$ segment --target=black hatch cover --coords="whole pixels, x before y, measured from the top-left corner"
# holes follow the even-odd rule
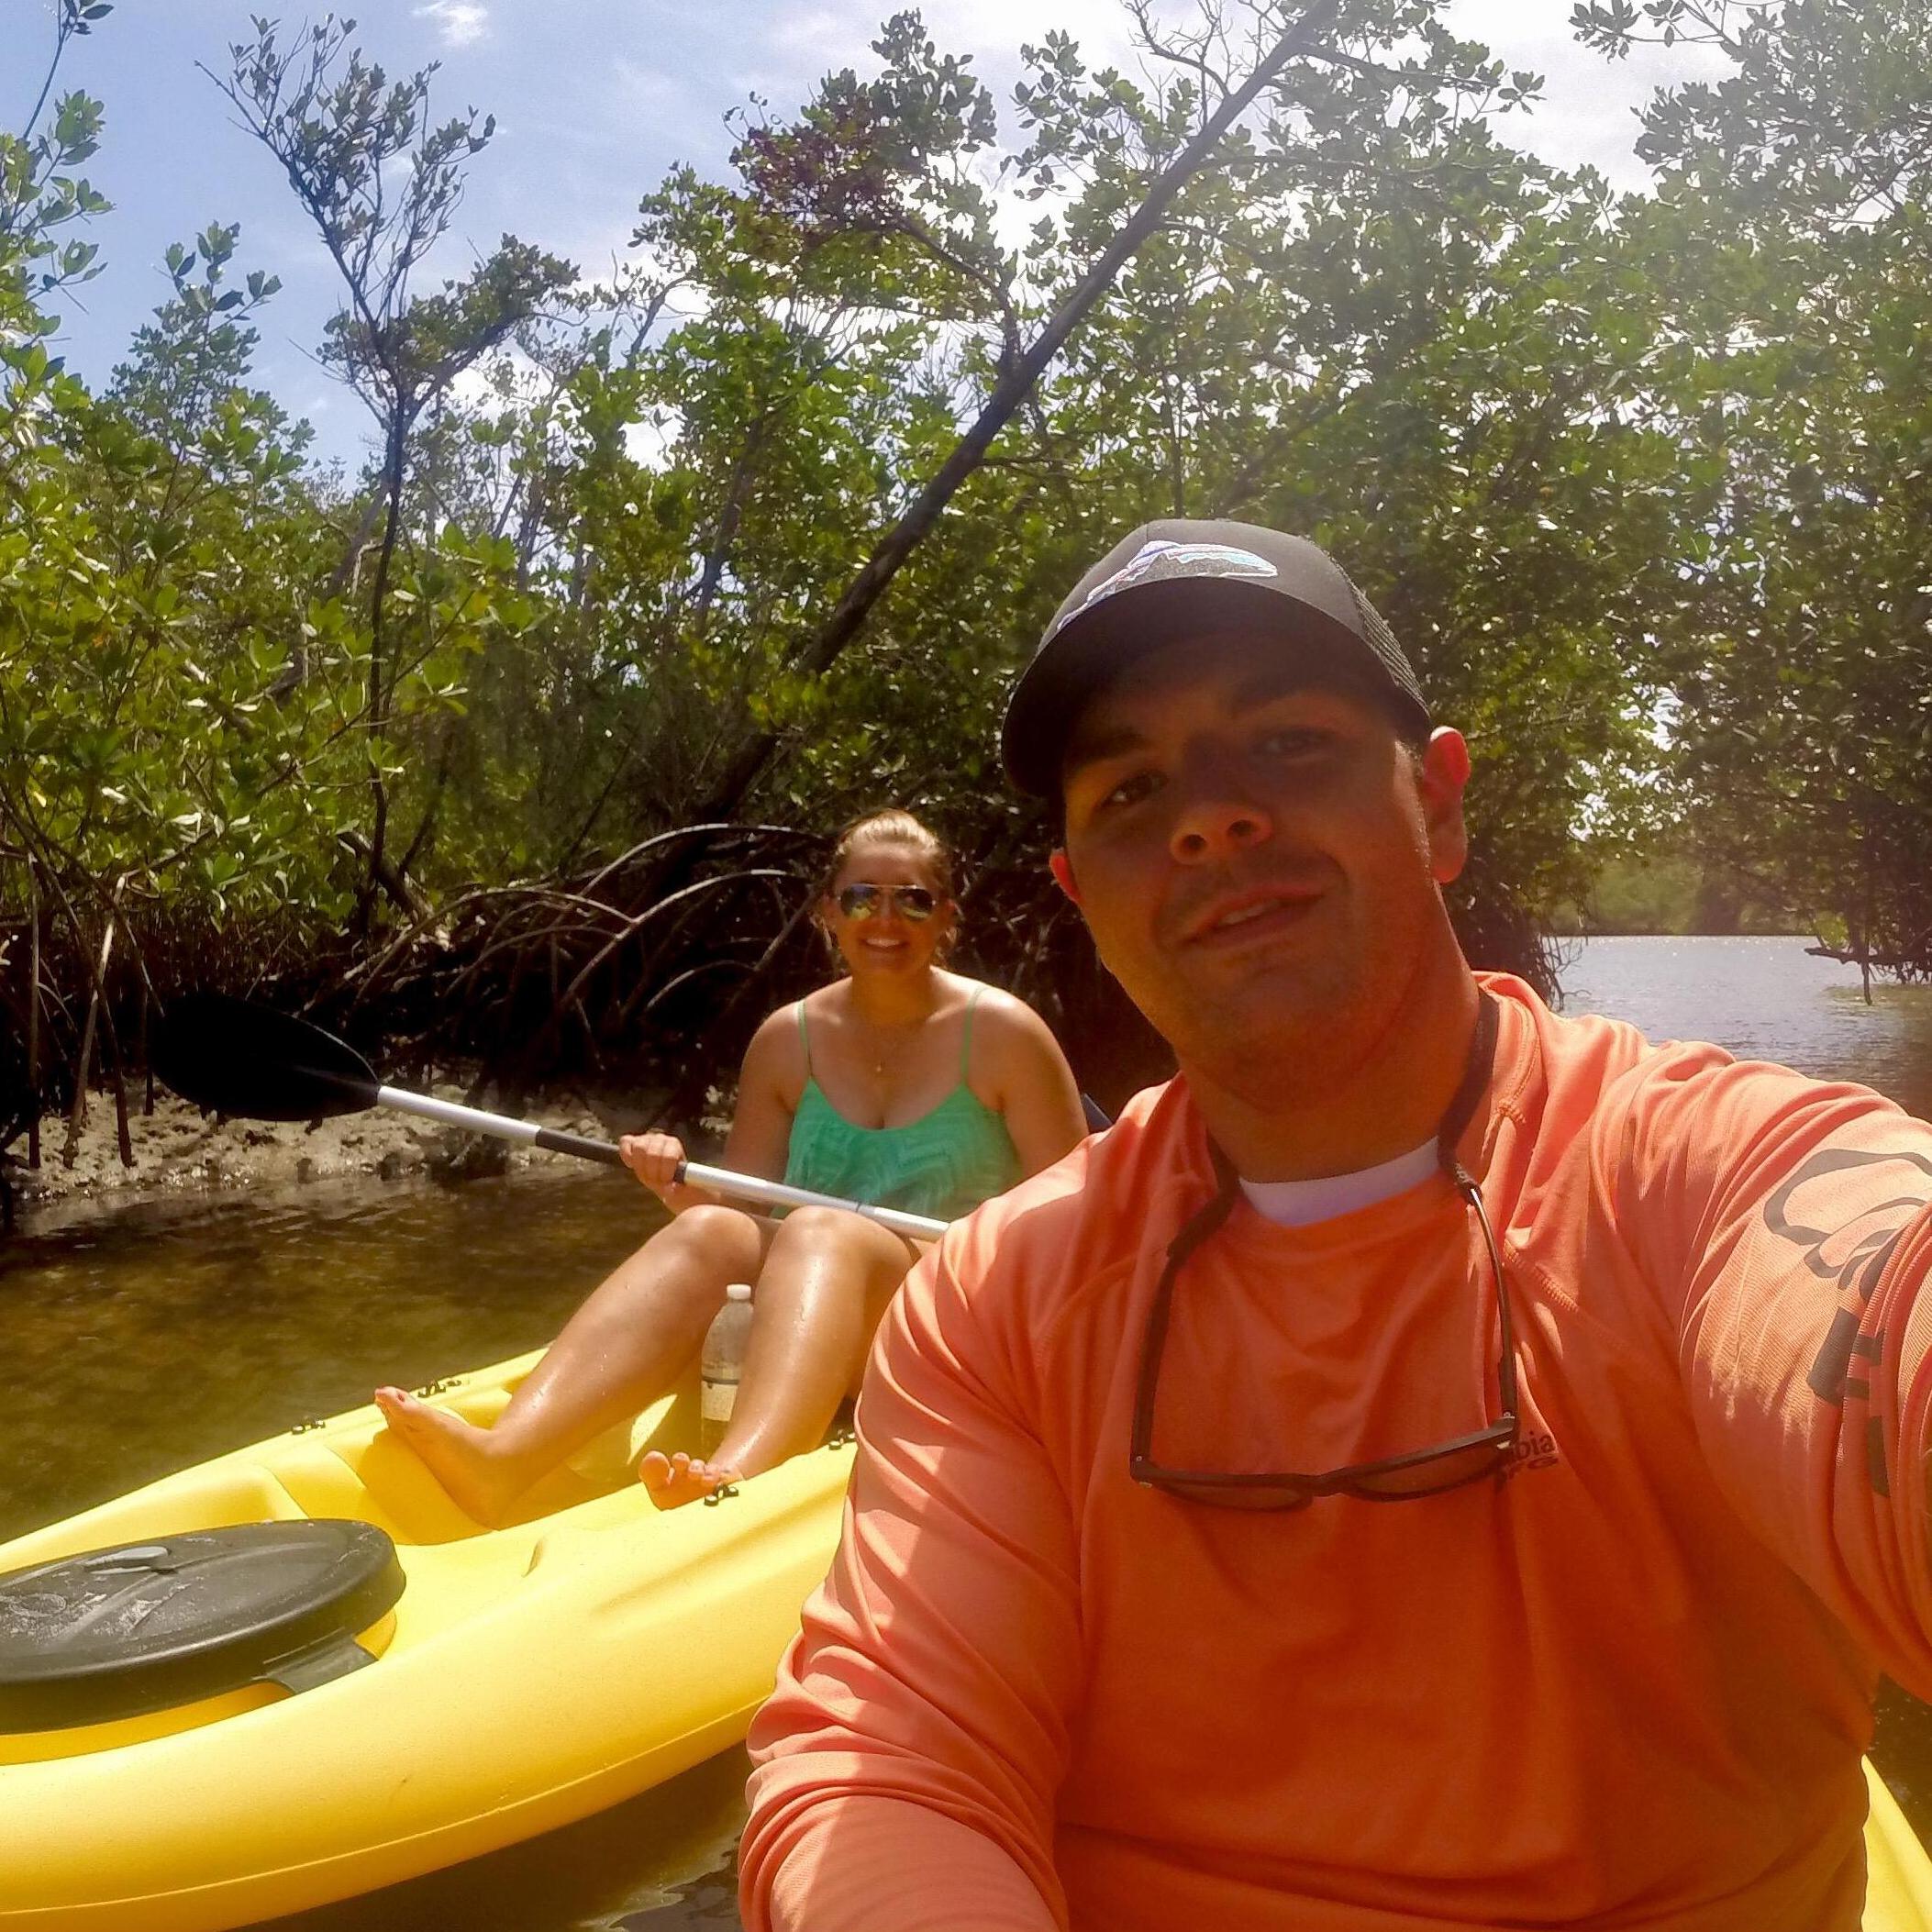
[[[105,1722],[177,1705],[250,1684],[274,1681],[298,1692],[374,1660],[354,1639],[395,1604],[406,1582],[390,1538],[373,1525],[343,1518],[244,1525],[157,1538],[0,1575],[0,1731],[32,1731]]]

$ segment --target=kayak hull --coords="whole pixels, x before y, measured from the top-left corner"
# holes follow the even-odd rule
[[[1932,1927],[1932,1861],[1884,1783],[1868,1761],[1865,1768],[1871,1803],[1866,1827],[1868,1874],[1864,1932],[1926,1932]]]
[[[463,1516],[369,1407],[216,1460],[0,1549],[0,1571],[158,1534],[306,1516],[358,1516],[389,1531],[408,1580],[395,1610],[362,1639],[375,1663],[297,1695],[261,1686],[121,1724],[0,1738],[0,1928],[211,1932],[392,1884],[575,1821],[672,1776],[742,1738],[835,1544],[852,1451],[838,1443],[800,1457],[711,1504],[660,1514],[629,1473],[642,1446],[691,1447],[696,1431],[694,1390],[683,1390],[591,1449],[532,1495],[519,1522],[484,1532]],[[454,1379],[440,1399],[479,1421],[494,1416],[535,1355]]]

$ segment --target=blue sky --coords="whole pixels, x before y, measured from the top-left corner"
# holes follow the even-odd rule
[[[722,117],[754,91],[786,111],[828,70],[869,65],[868,44],[891,0],[378,0],[356,9],[361,44],[395,75],[440,61],[432,107],[446,114],[472,105],[497,115],[497,138],[472,166],[466,199],[432,269],[459,274],[505,229],[563,255],[595,275],[626,251],[638,200],[681,160],[721,173],[731,143]],[[314,362],[312,352],[338,295],[332,271],[268,157],[245,136],[197,61],[224,72],[228,42],[250,38],[250,13],[270,10],[269,0],[118,0],[113,14],[69,50],[57,88],[83,88],[105,103],[106,138],[87,175],[116,206],[90,230],[108,265],[98,278],[61,302],[63,350],[89,381],[104,382],[138,324],[167,291],[159,262],[166,246],[217,218],[242,224],[239,267],[272,271],[284,289],[261,314],[258,380],[316,426],[320,452],[356,461],[368,423],[359,403]],[[1632,109],[1656,85],[1713,72],[1710,55],[1682,47],[1613,65],[1576,46],[1566,26],[1571,0],[1453,0],[1451,23],[1508,61],[1549,74],[1549,103],[1516,136],[1556,161],[1596,163],[1620,186],[1640,185]],[[1095,60],[1133,60],[1117,0],[927,0],[925,20],[941,48],[967,53],[1003,105],[1009,97],[1021,42],[1063,26]],[[52,0],[0,0],[0,124],[17,130],[37,94],[54,32]],[[277,12],[288,31],[324,9]]]

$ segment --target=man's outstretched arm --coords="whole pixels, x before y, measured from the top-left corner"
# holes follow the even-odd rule
[[[838,1554],[753,1730],[752,1813],[741,1848],[741,1904],[749,1932],[1051,1932],[1067,1922],[1052,1860],[1054,1796],[1067,1766],[1067,1715],[1081,1674],[1072,1524],[1065,1493],[1026,1416],[1038,1413],[1036,1355],[1015,1314],[1016,1298],[988,1279],[992,1229],[963,1227],[916,1270],[882,1324],[859,1411],[860,1450]]]
[[[1613,1170],[1630,1240],[1666,1294],[1698,1437],[1713,1472],[1761,1539],[1786,1560],[1891,1674],[1922,1695],[1932,1694],[1932,1561],[1928,1561],[1926,1454],[1932,1432],[1932,1128],[1860,1088],[1808,1082],[1773,1067],[1698,1064],[1689,1048],[1632,1105]]]

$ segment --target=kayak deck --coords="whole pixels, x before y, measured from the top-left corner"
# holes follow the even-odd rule
[[[346,1516],[378,1525],[393,1538],[408,1582],[394,1611],[361,1639],[375,1663],[297,1695],[257,1685],[166,1712],[64,1730],[0,1736],[0,1810],[9,1827],[0,1856],[0,1928],[130,1926],[148,1932],[209,1932],[391,1883],[571,1822],[668,1778],[742,1738],[835,1544],[851,1451],[838,1441],[743,1484],[716,1501],[660,1514],[632,1474],[642,1448],[694,1448],[697,1408],[694,1382],[598,1441],[534,1489],[504,1528],[483,1530],[460,1510],[369,1406],[224,1456],[0,1549],[0,1572],[140,1538],[254,1521]],[[492,1419],[538,1358],[534,1353],[438,1385],[436,1399],[478,1423]]]

